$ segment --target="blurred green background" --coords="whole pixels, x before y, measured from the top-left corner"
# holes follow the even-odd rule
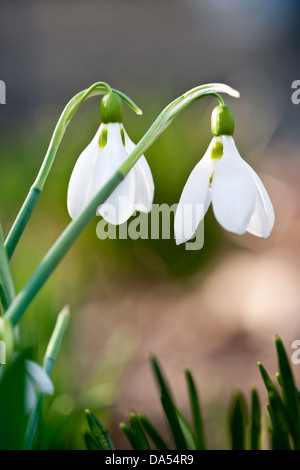
[[[60,112],[72,95],[96,81],[104,80],[131,96],[145,112],[140,118],[126,108],[124,124],[131,139],[137,143],[163,107],[187,89],[206,82],[225,82],[242,92],[239,101],[224,97],[233,110],[236,121],[236,141],[241,154],[261,176],[273,201],[277,220],[273,234],[266,242],[247,235],[240,237],[225,233],[215,220],[211,210],[205,218],[205,244],[201,251],[187,251],[172,240],[98,240],[96,233],[97,218],[87,229],[33,303],[22,322],[21,336],[24,346],[33,348],[36,359],[41,361],[58,312],[66,302],[71,305],[72,321],[54,371],[55,396],[47,399],[38,437],[39,445],[45,448],[84,448],[82,433],[86,426],[83,409],[92,408],[112,431],[114,441],[119,448],[126,446],[117,425],[133,409],[146,411],[160,427],[164,428],[147,358],[150,351],[161,359],[179,400],[186,401],[182,370],[186,366],[191,367],[200,384],[209,422],[211,447],[226,446],[226,442],[215,442],[213,432],[224,418],[224,406],[233,385],[245,389],[260,381],[256,367],[257,360],[263,360],[267,367],[275,367],[272,336],[277,333],[289,344],[299,336],[299,241],[300,227],[298,135],[299,110],[291,101],[291,83],[298,78],[299,37],[297,20],[300,5],[292,1],[197,1],[187,0],[133,1],[86,1],[18,2],[1,0],[0,5],[0,79],[7,83],[7,104],[0,106],[1,165],[0,174],[1,200],[1,221],[6,234],[38,171]],[[76,159],[93,137],[99,125],[99,100],[95,98],[86,103],[69,126],[43,193],[12,261],[17,288],[21,288],[51,245],[70,220],[65,206],[68,181]],[[216,103],[209,97],[184,112],[146,153],[155,181],[155,203],[176,204],[191,170],[204,153],[210,141],[210,114]]]

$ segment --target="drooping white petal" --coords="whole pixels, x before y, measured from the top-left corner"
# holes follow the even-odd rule
[[[239,234],[245,233],[255,209],[256,195],[255,185],[252,177],[245,163],[239,154],[235,145],[233,138],[229,136],[223,136],[224,154],[216,168],[213,179],[212,186],[212,203],[215,216],[219,223],[227,230]]]
[[[217,141],[222,142],[222,138],[216,138],[214,137],[203,157],[193,170],[190,175],[184,188],[176,211],[174,228],[175,232],[176,244],[184,243],[192,238],[199,224],[207,211],[211,201],[211,197],[210,184],[216,167],[219,163],[219,161],[211,158],[211,151],[214,145]]]
[[[37,395],[35,387],[33,383],[29,378],[25,383],[25,413],[28,414],[34,409],[37,403]]]
[[[134,167],[134,172],[136,180],[136,189],[135,210],[147,213],[151,211],[154,195],[154,183],[151,171],[146,159],[143,154]],[[125,141],[125,147],[129,155],[133,151],[136,146],[131,140],[124,129]]]
[[[262,182],[258,176],[252,168],[245,162],[254,181],[256,188],[256,196],[255,209],[248,226],[247,231],[252,234],[259,237],[265,238],[269,237],[274,225],[275,219],[274,209],[268,194]]]
[[[106,127],[102,124],[90,144],[83,150],[76,163],[71,176],[68,189],[67,203],[68,211],[73,220],[84,208],[92,198],[94,194],[92,183],[92,178],[94,166],[97,159],[101,154],[102,148],[100,148],[98,144],[100,132]]]
[[[103,186],[126,159],[128,157],[128,153],[123,145],[121,133],[122,126],[119,123],[107,124],[107,142],[101,153],[101,157],[96,159],[94,166],[92,178],[92,186],[94,194]],[[110,223],[115,225],[122,224],[131,217],[135,210],[135,204],[136,184],[134,170],[132,169],[107,200],[99,207],[97,212],[106,220]]]
[[[27,380],[31,381],[37,391],[44,393],[48,395],[52,395],[54,391],[54,387],[52,382],[48,375],[43,369],[43,368],[33,361],[27,360],[26,363]]]

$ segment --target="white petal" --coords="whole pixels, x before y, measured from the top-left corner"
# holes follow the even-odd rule
[[[52,395],[54,391],[54,387],[52,381],[44,370],[35,362],[28,360],[26,362],[26,369],[29,381],[34,384],[37,390],[48,395]]]
[[[27,379],[25,383],[25,413],[28,414],[34,409],[37,403],[37,396],[34,384],[32,383],[30,379]]]
[[[237,151],[233,138],[225,135],[223,138],[224,149],[224,153],[215,171],[212,184],[212,201],[214,213],[217,220],[226,230],[240,234],[245,233],[255,208],[256,194],[255,185],[252,177],[245,163]]]
[[[175,219],[175,232],[176,244],[184,243],[192,238],[200,222],[207,211],[211,201],[210,180],[214,173],[216,167],[219,163],[219,161],[211,158],[211,151],[215,142],[218,141],[222,141],[222,138],[213,138],[204,156],[192,171],[183,190],[176,212]]]
[[[93,139],[87,147],[83,150],[76,163],[71,176],[68,189],[67,203],[69,215],[74,219],[84,208],[94,195],[94,192],[92,186],[92,176],[96,159],[100,156],[103,149],[99,147],[98,143],[100,132],[106,126],[101,125]]]
[[[102,152],[101,157],[96,160],[93,173],[92,182],[94,194],[105,184],[118,168],[128,157],[128,153],[125,148],[122,141],[121,132],[122,126],[119,124],[107,124],[108,130],[107,143]],[[136,186],[134,169],[132,169],[107,200],[99,207],[97,212],[106,220],[110,223],[115,225],[123,223],[128,220],[135,210],[135,202]]]
[[[275,216],[273,207],[271,201],[265,188],[262,182],[258,176],[252,168],[245,162],[252,176],[256,186],[256,195],[255,210],[250,220],[250,222],[247,228],[247,231],[252,234],[263,238],[267,238],[270,234],[274,225],[275,220]]]
[[[152,174],[150,168],[144,155],[142,155],[134,167],[134,171],[136,180],[136,191],[135,210],[141,211],[146,213],[151,211],[154,195],[154,184]],[[124,129],[125,141],[125,147],[129,155],[133,151],[136,146],[131,140]]]

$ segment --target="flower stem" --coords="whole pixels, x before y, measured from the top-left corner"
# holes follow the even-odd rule
[[[71,222],[50,249],[40,264],[30,278],[21,291],[16,297],[6,313],[6,317],[15,325],[17,324],[26,309],[40,289],[76,240],[89,223],[95,216],[97,208],[104,203],[113,191],[124,178],[120,173],[116,172],[113,176],[103,187],[91,201],[78,217]]]
[[[69,308],[67,305],[61,312],[58,316],[56,324],[48,345],[44,359],[43,364],[43,368],[49,377],[51,377],[52,372],[58,353],[65,332],[68,325],[70,316]],[[40,394],[38,398],[37,404],[30,416],[25,434],[24,449],[28,450],[31,449],[33,441],[36,431],[39,420],[45,397],[45,394]]]
[[[30,278],[21,291],[16,297],[7,311],[6,316],[14,325],[16,325],[35,296],[70,248],[89,223],[94,217],[99,206],[103,204],[116,188],[123,180],[141,156],[159,136],[162,132],[183,109],[202,97],[220,92],[225,92],[235,97],[239,96],[238,92],[227,86],[222,84],[211,84],[198,87],[186,93],[175,100],[163,110],[133,151],[126,160],[93,198],[81,213],[67,227],[48,252],[40,264]]]
[[[8,259],[6,251],[4,247],[4,243],[3,234],[1,226],[0,227],[0,272],[1,290],[1,294],[2,302],[7,305],[3,305],[4,308],[7,308],[11,303],[15,297],[15,289],[13,279],[11,273]]]
[[[138,114],[142,113],[139,107],[128,97],[120,91],[113,89],[104,82],[97,82],[89,88],[78,93],[71,99],[64,109],[58,121],[54,131],[47,151],[41,167],[35,181],[31,187],[28,194],[10,231],[5,242],[5,247],[7,252],[8,258],[11,258],[38,200],[40,196],[54,161],[58,149],[70,121],[77,111],[87,98],[100,95],[109,92],[113,91],[117,94]]]

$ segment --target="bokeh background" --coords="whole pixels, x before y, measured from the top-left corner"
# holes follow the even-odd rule
[[[268,241],[227,233],[218,225],[210,211],[205,219],[205,248],[195,253],[176,246],[174,240],[98,240],[96,234],[97,218],[88,228],[33,303],[23,321],[21,331],[23,344],[33,349],[36,359],[41,361],[58,312],[67,302],[71,305],[72,321],[54,372],[55,396],[47,399],[38,444],[45,448],[84,448],[82,434],[86,427],[83,410],[90,407],[110,429],[116,446],[124,449],[127,445],[117,426],[132,410],[145,411],[163,431],[165,426],[148,360],[149,353],[156,354],[165,368],[179,404],[185,410],[188,406],[183,371],[187,366],[192,369],[200,387],[211,447],[226,448],[226,409],[233,387],[239,387],[247,394],[251,385],[262,386],[256,363],[260,359],[274,374],[276,370],[273,336],[279,333],[291,354],[291,341],[300,338],[299,314],[300,310],[299,279],[300,270],[299,131],[300,108],[291,103],[291,83],[299,78],[299,3],[291,0],[151,0],[97,0],[8,1],[0,0],[0,77],[7,85],[7,105],[0,105],[0,153],[1,223],[7,232],[38,171],[60,112],[72,95],[96,81],[103,80],[130,95],[145,111],[141,118],[126,109],[125,126],[132,139],[137,142],[163,107],[171,100],[190,88],[206,82],[225,82],[242,92],[239,100],[223,97],[233,110],[236,121],[235,139],[242,155],[261,176],[274,204],[277,225]],[[93,136],[99,124],[98,99],[93,99],[84,105],[69,127],[40,201],[11,263],[19,290],[48,249],[70,220],[65,206],[68,181],[76,159]],[[208,97],[184,112],[146,153],[156,184],[155,203],[178,203],[187,176],[206,149],[210,140],[210,114],[215,102]],[[294,372],[299,379],[299,365]]]

